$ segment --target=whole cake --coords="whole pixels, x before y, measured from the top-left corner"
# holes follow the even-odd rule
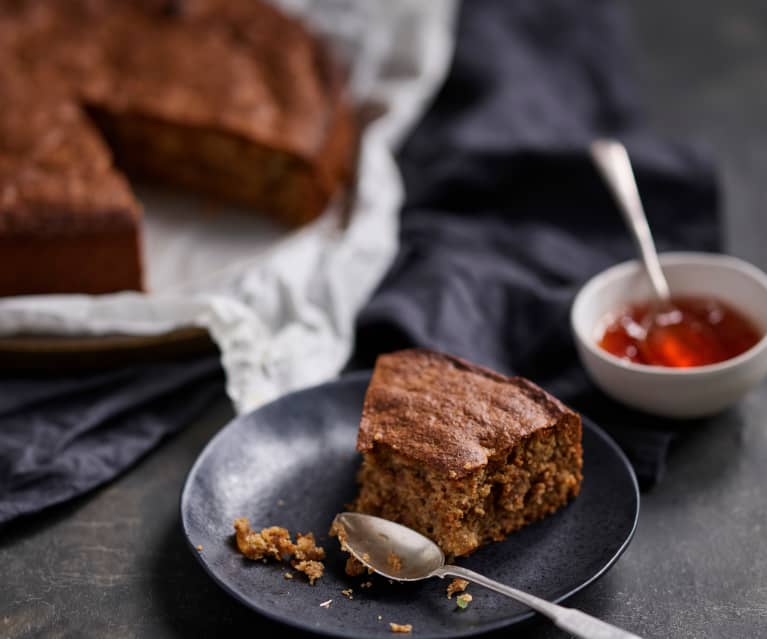
[[[466,555],[487,542],[501,540],[509,533],[558,509],[579,493],[582,475],[581,421],[579,415],[528,380],[518,377],[509,378],[449,355],[417,349],[379,356],[365,398],[357,445],[364,458],[358,477],[360,488],[353,509],[402,523],[432,538],[448,556]]]
[[[73,292],[102,293],[126,289],[142,290],[141,211],[122,170],[249,205],[288,225],[298,225],[315,218],[350,175],[355,147],[355,124],[339,68],[323,45],[297,20],[258,0],[0,0],[0,256],[0,295]]]

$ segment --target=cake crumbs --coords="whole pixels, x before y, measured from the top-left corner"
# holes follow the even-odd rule
[[[343,525],[336,519],[333,522],[329,531],[330,536],[337,537],[341,546],[342,550],[348,551],[347,540],[347,534],[345,529]]]
[[[320,607],[327,609],[329,608],[333,600],[331,599],[328,600],[319,604]]]
[[[296,571],[304,573],[307,577],[311,586],[323,575],[324,568],[322,561],[325,557],[325,552],[323,548],[316,545],[314,535],[310,533],[303,535],[299,532],[294,544],[287,529],[275,526],[264,528],[259,532],[251,529],[247,518],[239,518],[234,521],[235,535],[237,546],[241,553],[250,559],[259,560],[266,564],[269,558],[280,562],[291,559],[291,565]],[[286,579],[293,579],[292,573],[287,572],[283,574]]]
[[[373,584],[372,581],[365,581],[367,582],[363,582],[360,586],[362,588],[368,588],[372,587]]]
[[[290,538],[289,532],[284,528],[274,526],[263,529],[259,532],[251,529],[247,518],[238,518],[234,523],[237,545],[241,553],[247,557],[254,560],[272,558],[281,562],[285,556],[293,555],[295,547]]]
[[[320,561],[325,558],[325,550],[321,547],[317,546],[313,533],[308,533],[304,535],[298,532],[296,541],[292,555],[293,554],[296,560],[307,560]]]
[[[472,594],[465,593],[456,597],[456,602],[457,606],[461,609],[466,609],[468,605],[473,599]]]
[[[351,555],[347,560],[345,566],[345,573],[350,576],[355,577],[364,574],[366,568],[365,568],[364,564]]]
[[[347,538],[347,534],[342,524],[336,520],[334,520],[329,531],[330,537],[337,537],[339,541],[342,550],[346,552],[350,552],[346,542]],[[362,575],[365,571],[366,567],[362,562],[352,555],[346,559],[345,571],[347,575],[354,577]],[[363,561],[368,562],[370,559],[368,553],[364,553],[362,557]],[[372,574],[374,572],[371,568],[367,567],[368,574]]]
[[[291,564],[295,570],[303,573],[307,576],[310,585],[314,585],[316,580],[322,577],[324,570],[324,566],[322,562],[314,560],[304,560],[298,561],[294,560]]]
[[[342,594],[348,598],[350,600],[354,599],[353,598],[353,588],[350,588],[342,590]]]
[[[397,573],[401,571],[402,567],[402,560],[397,554],[392,551],[390,551],[387,558],[387,565],[391,568],[392,572]]]
[[[202,552],[203,550],[203,546],[201,545],[197,545],[196,548],[197,551]]]
[[[408,633],[412,632],[412,624],[399,624],[392,622],[389,623],[391,632],[396,633]]]
[[[377,620],[381,621],[383,619],[382,615],[378,615],[377,618]]]
[[[453,594],[458,593],[464,592],[469,584],[467,580],[458,578],[454,578],[447,587],[447,598],[451,599]]]

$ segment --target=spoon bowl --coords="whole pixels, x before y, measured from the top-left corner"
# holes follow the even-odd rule
[[[347,550],[362,563],[376,572],[388,578],[399,581],[418,581],[434,575],[445,563],[444,553],[436,544],[424,536],[407,527],[388,520],[357,513],[346,512],[338,515],[335,520],[336,529],[341,527],[344,531],[342,540]],[[399,570],[394,570],[389,560],[391,552],[402,561]]]

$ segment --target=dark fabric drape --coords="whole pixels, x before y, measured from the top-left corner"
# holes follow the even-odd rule
[[[402,214],[401,247],[393,267],[359,319],[355,366],[370,367],[378,353],[414,345],[447,351],[510,374],[526,375],[598,422],[614,436],[628,454],[644,487],[661,477],[668,445],[680,425],[619,407],[594,389],[578,362],[569,326],[569,310],[576,291],[591,276],[614,263],[634,257],[633,245],[616,208],[587,156],[588,143],[596,136],[615,136],[625,142],[633,159],[643,200],[660,250],[718,250],[720,237],[715,179],[710,165],[692,150],[656,139],[642,119],[637,84],[631,72],[626,16],[620,3],[601,1],[587,3],[564,0],[473,0],[463,3],[454,65],[437,99],[400,154],[408,197]]]

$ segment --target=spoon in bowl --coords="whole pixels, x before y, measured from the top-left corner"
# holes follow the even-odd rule
[[[345,512],[337,515],[333,525],[342,547],[367,567],[387,578],[398,581],[418,581],[433,577],[443,578],[447,576],[462,578],[495,591],[522,603],[553,621],[558,627],[583,639],[640,639],[637,635],[627,632],[575,609],[563,607],[493,580],[463,567],[447,564],[442,550],[428,538],[405,526],[381,518],[357,513]],[[400,560],[392,562],[392,554]]]
[[[676,367],[700,366],[708,362],[706,358],[717,338],[710,326],[694,319],[673,303],[668,283],[662,269],[639,193],[627,150],[619,141],[610,139],[597,139],[590,146],[591,157],[609,189],[635,241],[655,298],[655,302],[640,323],[630,328],[638,334],[638,347],[648,361]]]

